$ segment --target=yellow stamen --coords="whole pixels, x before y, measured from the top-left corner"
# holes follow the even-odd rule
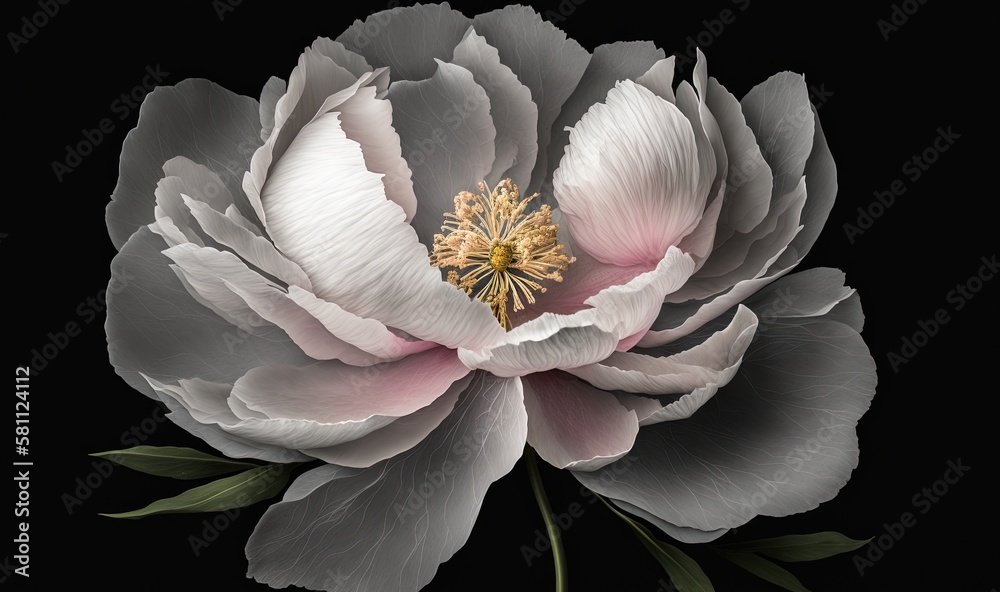
[[[517,186],[505,178],[487,196],[485,183],[479,183],[480,196],[464,191],[454,197],[455,213],[447,212],[441,234],[435,234],[431,264],[443,268],[471,269],[463,275],[452,269],[448,273],[448,281],[471,295],[476,287],[482,284],[474,297],[490,305],[494,315],[505,329],[512,329],[507,309],[508,295],[513,301],[513,311],[525,309],[524,301],[535,303],[533,291],[545,292],[546,288],[536,281],[550,279],[561,283],[562,274],[575,259],[563,254],[564,248],[557,240],[558,225],[552,223],[551,207],[544,205],[529,214],[524,214],[527,206],[537,193],[521,200]]]

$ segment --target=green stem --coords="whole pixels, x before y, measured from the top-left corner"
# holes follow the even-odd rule
[[[524,454],[533,492],[545,523],[553,555],[556,581],[556,592],[568,592],[568,573],[558,525],[553,520],[553,515],[537,466],[536,453],[530,446],[526,444]]]

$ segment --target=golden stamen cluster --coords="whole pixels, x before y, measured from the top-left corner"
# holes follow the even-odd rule
[[[487,196],[485,183],[479,182],[480,196],[464,190],[454,198],[455,213],[444,213],[443,234],[435,234],[431,263],[440,268],[454,267],[460,270],[471,269],[463,274],[451,269],[447,275],[448,281],[471,295],[479,287],[474,297],[490,305],[494,315],[505,329],[512,329],[507,310],[508,299],[512,300],[514,311],[525,309],[524,301],[534,304],[533,290],[547,291],[537,280],[562,281],[561,272],[576,260],[564,254],[564,248],[557,240],[558,225],[552,223],[551,209],[547,204],[526,215],[525,210],[537,193],[522,200],[517,187],[510,179],[504,179]]]

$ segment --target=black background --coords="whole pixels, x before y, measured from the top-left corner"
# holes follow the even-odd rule
[[[879,388],[871,408],[859,424],[861,463],[837,498],[807,513],[781,519],[758,518],[729,537],[737,539],[834,529],[855,538],[878,537],[905,512],[916,513],[916,523],[860,576],[850,555],[790,567],[812,591],[909,589],[989,591],[997,586],[996,422],[997,280],[990,281],[958,311],[948,292],[975,275],[983,258],[997,253],[996,154],[982,149],[995,137],[995,58],[987,25],[992,15],[939,0],[895,4],[914,13],[885,39],[877,21],[891,19],[894,4],[873,1],[860,11],[831,3],[671,3],[653,13],[630,2],[562,2],[551,0],[534,6],[587,48],[619,40],[653,40],[668,53],[684,54],[700,33],[712,74],[738,96],[781,69],[805,73],[807,82],[828,93],[818,111],[839,170],[839,195],[824,232],[800,268],[839,266],[861,295],[866,315],[865,339],[879,368]],[[5,64],[5,209],[0,227],[7,324],[3,360],[9,376],[72,320],[81,330],[31,383],[31,578],[2,574],[4,586],[169,590],[209,583],[229,589],[266,589],[246,578],[243,547],[265,505],[247,508],[196,558],[188,542],[213,515],[160,515],[140,521],[115,521],[96,514],[132,509],[182,490],[185,484],[116,469],[68,513],[64,502],[92,472],[90,452],[120,448],[126,432],[136,427],[150,445],[208,447],[173,424],[152,422],[154,403],[127,387],[108,364],[102,312],[87,302],[105,289],[115,251],[107,236],[103,210],[115,185],[121,142],[138,117],[133,109],[120,121],[111,103],[141,83],[147,66],[169,73],[163,84],[204,76],[237,93],[256,97],[269,75],[287,78],[303,48],[318,36],[337,37],[350,23],[386,5],[372,2],[326,3],[323,9],[294,2],[238,5],[220,15],[213,2],[90,5],[78,0],[66,4],[24,44],[0,48]],[[527,565],[521,553],[544,527],[531,494],[523,461],[491,488],[468,544],[440,568],[427,590],[553,590],[550,553]],[[543,476],[556,513],[582,502],[584,511],[564,533],[571,589],[658,591],[664,571],[623,524],[600,505],[588,505],[573,477],[543,465]],[[698,548],[683,547],[704,565],[718,590],[777,590]],[[51,167],[104,118],[112,118],[115,128],[60,182]],[[942,307],[950,319],[897,373],[887,358]],[[907,190],[852,242],[844,229],[897,179]],[[959,137],[916,181],[901,170],[905,162],[933,145],[939,129],[950,127]],[[972,468],[922,515],[912,499],[945,475],[949,459]],[[0,26],[15,34],[40,8],[36,2],[6,2]],[[469,15],[501,6],[494,2],[453,2]],[[736,20],[715,31],[723,9],[734,10]],[[10,541],[0,551],[0,558],[15,554]],[[12,507],[17,490],[7,489]]]

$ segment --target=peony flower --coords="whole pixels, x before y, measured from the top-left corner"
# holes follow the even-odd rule
[[[863,319],[858,298],[837,269],[819,269],[788,275],[814,243],[836,196],[836,169],[801,75],[786,72],[772,76],[738,100],[712,77],[701,53],[691,81],[674,81],[674,59],[647,42],[622,42],[586,50],[528,8],[514,6],[468,18],[444,4],[400,8],[373,15],[332,40],[322,37],[305,50],[287,81],[270,78],[257,102],[201,79],[151,92],[123,148],[120,177],[107,212],[108,231],[119,252],[113,263],[107,329],[111,362],[129,385],[170,407],[170,419],[228,456],[282,463],[317,459],[325,463],[301,475],[264,515],[247,545],[249,576],[277,588],[417,590],[467,541],[488,486],[511,470],[528,442],[553,467],[570,470],[582,484],[683,542],[709,541],[759,515],[781,516],[808,510],[836,495],[858,462],[855,426],[875,391],[874,364],[859,334]]]

